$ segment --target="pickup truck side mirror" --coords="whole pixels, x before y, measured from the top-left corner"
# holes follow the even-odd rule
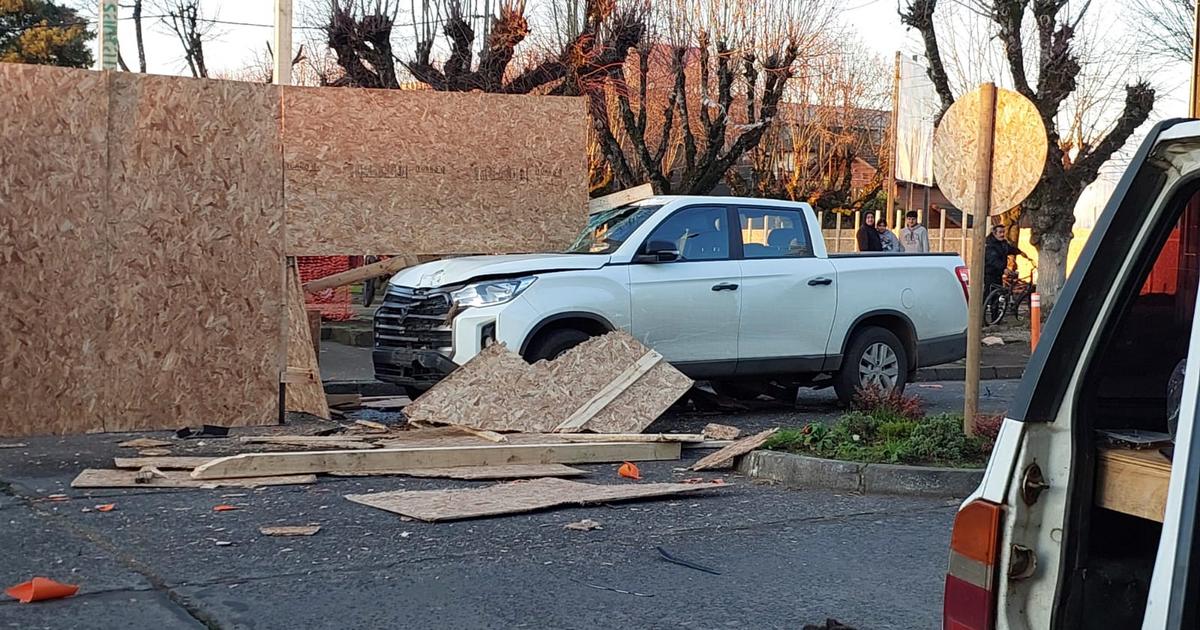
[[[633,262],[640,263],[657,263],[672,262],[680,259],[680,253],[677,246],[673,243],[666,241],[651,241],[645,247],[643,252],[635,256]]]

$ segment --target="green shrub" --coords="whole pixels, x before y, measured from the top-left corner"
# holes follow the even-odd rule
[[[878,416],[856,411],[845,414],[831,425],[809,424],[797,429],[786,429],[779,432],[767,443],[766,448],[808,454],[821,457],[863,462],[950,465],[978,465],[984,461],[988,452],[987,438],[969,438],[963,434],[961,417],[946,414],[918,419],[897,419],[893,414],[885,412]]]

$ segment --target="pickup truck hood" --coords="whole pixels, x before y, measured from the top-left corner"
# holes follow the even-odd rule
[[[479,256],[452,258],[431,262],[404,269],[390,279],[391,285],[419,288],[430,288],[464,283],[475,278],[522,275],[542,272],[598,269],[609,262],[609,256],[596,254],[519,254],[513,255]]]

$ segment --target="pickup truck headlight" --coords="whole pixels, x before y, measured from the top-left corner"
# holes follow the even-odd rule
[[[452,293],[451,297],[455,305],[459,307],[479,307],[497,305],[511,301],[530,286],[536,280],[535,276],[520,278],[489,281],[472,284]]]

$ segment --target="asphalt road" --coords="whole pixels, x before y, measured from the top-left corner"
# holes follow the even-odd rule
[[[311,486],[205,490],[71,490],[68,483],[84,467],[109,467],[125,434],[25,439],[20,448],[0,448],[0,587],[41,575],[82,586],[80,594],[70,599],[25,605],[0,597],[0,628],[281,628],[797,628],[832,617],[857,628],[931,629],[940,625],[941,588],[955,501],[837,494],[760,485],[733,474],[704,474],[729,484],[684,498],[554,510],[481,520],[428,524],[346,501],[342,495],[376,491],[480,486],[487,483],[393,477],[323,478]],[[823,419],[837,411],[817,398],[794,411],[773,409],[721,416],[674,412],[658,422],[663,430],[682,430],[716,420],[751,428],[792,418]],[[698,476],[681,469],[687,461],[642,464],[646,481],[669,481]],[[271,538],[257,532],[261,525],[320,524],[321,532],[309,538]],[[927,390],[930,409],[956,405],[954,384]],[[611,465],[587,466],[591,483],[623,483]],[[663,561],[656,548],[720,571],[714,575]],[[599,521],[604,529],[586,532],[563,530],[562,525],[586,518]],[[213,439],[204,447],[192,441],[175,448],[228,450]],[[1001,407],[1012,383],[1001,383],[991,403]],[[238,511],[212,512],[217,504],[235,505]],[[111,513],[94,510],[107,502],[116,504]]]

